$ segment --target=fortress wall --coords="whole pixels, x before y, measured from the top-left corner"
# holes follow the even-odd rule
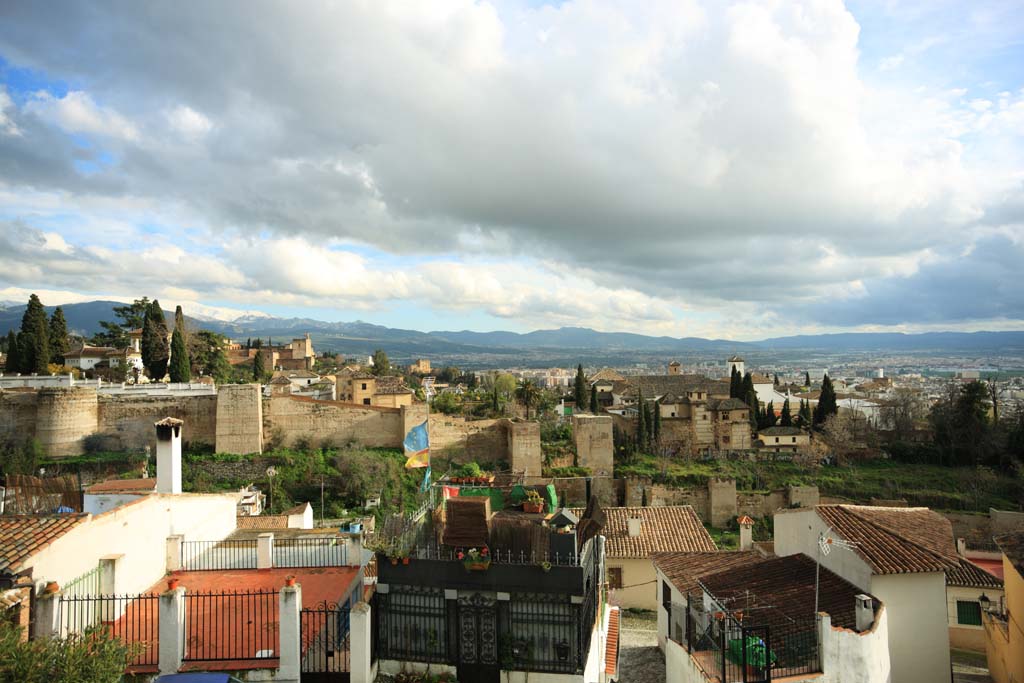
[[[168,416],[183,420],[182,441],[188,444],[215,444],[217,420],[217,395],[169,396],[136,396],[115,394],[99,396],[97,433],[110,437],[110,450],[142,450],[147,445],[155,449],[155,434],[153,423]]]
[[[460,416],[456,417],[439,414],[430,414],[430,436],[432,453],[441,457],[449,458],[456,463],[475,461],[481,464],[490,464],[510,459],[509,440],[506,433],[507,428],[505,419],[489,420],[467,420]]]
[[[0,442],[9,439],[22,439],[35,436],[38,400],[38,395],[36,391],[7,390],[0,392]]]
[[[53,456],[69,456],[84,453],[83,439],[96,431],[98,420],[98,403],[96,389],[81,387],[65,387],[39,389],[35,435],[47,454]]]
[[[325,439],[339,446],[355,440],[368,447],[401,448],[403,436],[403,418],[401,409],[365,406],[335,401],[317,401],[305,397],[285,396],[274,396],[268,402],[265,426],[267,439],[271,433],[280,430],[284,445],[291,445],[301,438],[311,439],[315,443]]]
[[[242,454],[261,453],[263,448],[263,410],[262,387],[257,384],[242,384],[240,385],[223,385],[218,388],[216,407],[216,428],[215,447],[218,452]]]

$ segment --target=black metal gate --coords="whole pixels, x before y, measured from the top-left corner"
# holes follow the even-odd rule
[[[458,598],[458,680],[485,683],[500,683],[500,667],[498,641],[498,620],[495,598],[476,593],[471,596]]]
[[[350,661],[349,604],[340,605],[329,602],[322,602],[312,608],[303,609],[300,614],[301,649],[302,654],[301,667],[303,681],[314,683],[337,683],[349,681]]]

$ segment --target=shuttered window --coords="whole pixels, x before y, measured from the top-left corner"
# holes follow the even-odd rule
[[[957,623],[964,625],[982,625],[980,604],[975,601],[963,601],[957,600]]]
[[[609,567],[607,570],[609,589],[617,589],[622,588],[622,567]]]

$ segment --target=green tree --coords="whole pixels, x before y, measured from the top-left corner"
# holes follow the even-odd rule
[[[99,321],[102,331],[90,338],[89,343],[100,346],[108,346],[120,349],[127,348],[130,342],[129,337],[129,332],[143,329],[146,317],[151,303],[147,296],[134,300],[132,304],[112,308],[112,312],[120,321]]]
[[[775,426],[777,422],[778,418],[775,413],[774,408],[773,401],[769,401],[764,410],[764,417],[765,427],[768,428]]]
[[[145,317],[142,330],[141,350],[142,362],[151,380],[156,381],[161,381],[167,373],[167,369],[170,352],[166,319],[158,301],[154,299],[150,304]]]
[[[520,383],[516,390],[517,397],[523,404],[526,408],[526,418],[530,419],[530,408],[536,404],[539,398],[540,391],[533,379],[525,378]]]
[[[187,343],[188,334],[182,308],[179,304],[175,310],[175,318],[174,325],[175,329],[180,329]]]
[[[810,404],[808,400],[801,399],[801,402],[799,414],[801,426],[808,429],[812,424],[813,418]]]
[[[637,405],[638,413],[637,433],[636,442],[638,450],[642,450],[646,445],[648,441],[648,428],[647,419],[646,402],[643,396],[642,389],[638,393],[638,401]]]
[[[266,374],[264,358],[262,348],[259,348],[254,356],[253,363],[253,372],[252,377],[254,382],[261,383],[266,379]]]
[[[7,475],[35,475],[38,464],[46,454],[37,438],[30,437],[20,441],[12,440],[0,445],[0,474]]]
[[[976,381],[958,386],[950,384],[944,397],[933,405],[928,418],[932,426],[935,444],[946,465],[960,465],[976,467],[989,461],[998,464],[999,450],[994,443],[992,425],[988,416],[988,391],[984,384]]]
[[[743,400],[743,389],[742,384],[743,380],[736,366],[734,364],[731,368],[730,387],[730,398],[738,398]]]
[[[596,384],[591,386],[590,399],[590,412],[595,415],[598,414],[598,397]]]
[[[191,364],[188,349],[185,341],[183,329],[176,325],[172,334],[172,339],[170,349],[170,364],[169,369],[170,381],[176,383],[181,383],[188,382],[191,378]]]
[[[431,402],[431,408],[436,411],[440,412],[447,415],[455,415],[462,411],[462,403],[459,397],[454,392],[444,392],[435,396]]]
[[[742,383],[742,394],[739,398],[745,402],[750,407],[752,415],[756,416],[759,409],[759,404],[751,373],[747,372],[743,378]]]
[[[6,351],[5,374],[15,374],[21,372],[21,366],[19,354],[19,343],[16,332],[13,329],[8,331],[6,342]]]
[[[652,432],[653,442],[656,444],[660,444],[661,434],[661,416],[660,403],[659,401],[655,401],[652,406]]]
[[[63,365],[65,355],[69,350],[69,341],[66,321],[62,307],[57,306],[49,320],[49,337],[51,361],[58,364]]]
[[[49,333],[49,322],[42,304],[37,295],[32,293],[22,319],[21,331],[18,337],[19,345],[19,366],[21,371],[25,373],[47,374],[50,360]]]
[[[574,391],[575,411],[582,412],[587,402],[586,379],[581,363],[579,364],[577,370],[574,383]]]
[[[789,427],[793,425],[793,418],[791,412],[790,402],[788,398],[786,398],[783,404],[780,417],[780,426]]]
[[[818,401],[813,414],[813,423],[815,427],[822,425],[830,416],[838,414],[837,398],[830,378],[826,373],[823,378],[822,385]]]
[[[811,382],[809,374],[809,370],[808,372],[805,372],[805,379],[804,386],[805,386],[809,388],[811,386]]]
[[[390,369],[390,363],[387,355],[385,351],[381,349],[377,349],[373,353],[372,357],[373,361],[372,370],[372,374],[379,376],[387,375]]]
[[[143,647],[139,644],[126,644],[111,634],[109,627],[89,627],[79,634],[50,638],[24,639],[21,627],[6,620],[0,620],[0,651],[5,654],[0,659],[0,681],[15,683],[116,683],[122,679],[126,662],[136,656]]]

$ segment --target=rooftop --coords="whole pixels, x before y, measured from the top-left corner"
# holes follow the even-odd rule
[[[713,380],[703,375],[693,374],[681,374],[679,375],[641,375],[629,377],[619,381],[615,381],[613,387],[614,393],[626,396],[637,397],[639,390],[646,399],[652,399],[670,393],[683,396],[688,391],[693,391],[697,390],[728,395],[728,382],[724,382]]]
[[[66,515],[20,515],[0,516],[0,573],[14,573],[20,571],[26,561],[89,517],[85,514],[68,514]]]
[[[766,560],[762,555],[754,551],[715,551],[713,552],[683,552],[657,553],[652,558],[656,568],[661,571],[673,586],[683,594],[698,590],[698,579],[709,574],[727,570],[739,570]]]
[[[606,537],[605,554],[612,558],[649,558],[653,553],[715,551],[716,546],[691,506],[687,505],[672,506],[638,507],[615,507],[603,509],[606,519],[602,534]],[[640,532],[638,536],[629,536],[628,519],[641,518]],[[572,510],[576,515],[582,515],[582,509]]]
[[[980,566],[966,559],[961,558],[958,568],[946,571],[946,582],[948,586],[987,588],[1003,588],[1003,582],[999,577],[995,576]]]
[[[947,518],[927,508],[907,508],[842,505],[819,505],[816,509],[818,515],[841,537],[856,544],[854,550],[877,574],[892,574],[954,570],[958,568],[960,560],[953,543],[952,525]]]
[[[1024,575],[1024,530],[1019,530],[997,536],[993,539],[1003,554],[1005,554],[1014,568],[1022,575]]]
[[[86,491],[87,494],[104,494],[127,493],[142,494],[151,493],[156,490],[156,478],[139,478],[135,479],[114,479],[108,480],[91,485]]]
[[[800,428],[789,426],[774,426],[759,430],[758,431],[759,436],[794,436],[802,434],[803,432]]]

